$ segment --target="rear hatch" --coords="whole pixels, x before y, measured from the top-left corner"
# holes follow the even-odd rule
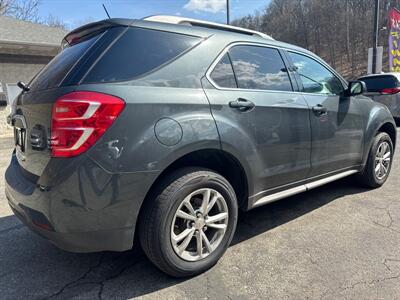
[[[90,148],[101,137],[124,108],[126,99],[119,98],[117,86],[129,81],[140,80],[157,72],[174,60],[179,58],[202,42],[204,38],[186,33],[187,26],[174,25],[176,30],[184,32],[167,31],[155,22],[149,22],[119,19],[89,24],[72,32],[64,39],[64,48],[29,84],[30,90],[21,94],[15,103],[12,122],[15,128],[16,155],[20,165],[29,172],[40,177],[47,166],[53,172],[46,172],[42,179],[47,177],[51,178],[58,168],[53,165],[65,165],[57,163],[65,157],[74,157],[78,160],[79,155]],[[165,82],[163,75],[156,83]],[[187,69],[188,73],[192,79],[191,69]],[[113,96],[106,92],[112,91]]]
[[[126,27],[111,22],[103,21],[85,26],[73,31],[67,35],[62,44],[62,51],[46,66],[38,73],[28,85],[29,91],[22,91],[12,106],[11,123],[14,127],[14,135],[16,147],[16,156],[20,165],[28,172],[38,176],[42,174],[51,157],[50,140],[51,121],[53,105],[59,97],[73,91],[81,78],[88,70],[93,63],[112,41],[124,31]]]

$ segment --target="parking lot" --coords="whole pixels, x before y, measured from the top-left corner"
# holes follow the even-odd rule
[[[361,189],[348,178],[302,194],[241,214],[234,240],[228,251],[214,268],[202,275],[184,280],[173,279],[158,271],[145,257],[137,245],[127,253],[72,254],[58,249],[26,228],[12,215],[4,195],[4,182],[2,174],[0,184],[0,299],[95,299],[126,299],[138,297],[164,299],[261,299],[400,299],[400,154],[398,149],[390,177],[382,189],[371,190]],[[0,138],[0,170],[3,175],[12,150],[12,138]]]

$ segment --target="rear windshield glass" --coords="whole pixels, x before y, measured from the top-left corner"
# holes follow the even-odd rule
[[[84,79],[82,83],[111,82],[129,80],[147,73],[165,64],[192,47],[198,43],[201,39],[197,37],[168,32],[133,27],[127,30],[111,47],[100,59]]]
[[[55,57],[51,60],[49,64],[43,68],[41,72],[34,78],[30,84],[30,90],[42,90],[52,88],[58,86],[69,71],[73,66],[83,55],[88,48],[95,42],[99,35],[97,35],[81,42],[73,45],[66,48]]]
[[[397,80],[395,77],[391,76],[379,76],[377,77],[373,77],[359,78],[361,79],[358,79],[366,83],[368,93],[369,92],[376,92],[380,91],[385,88],[392,88],[397,87]]]

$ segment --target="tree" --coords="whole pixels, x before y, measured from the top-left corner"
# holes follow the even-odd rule
[[[367,0],[272,0],[264,9],[255,13],[233,21],[233,25],[258,30],[264,32],[279,40],[295,44],[308,49],[319,55],[346,77],[352,79],[366,73],[367,65],[367,48],[372,47],[373,37],[374,0]],[[387,26],[387,14],[390,7],[399,7],[400,0],[381,0],[380,13],[380,28]],[[384,60],[383,64],[388,70],[388,52],[387,48],[388,30],[380,30],[379,44],[384,46]]]
[[[67,24],[63,22],[60,18],[57,17],[52,15],[53,14],[49,14],[49,15],[45,21],[43,23],[51,27],[62,28],[60,29],[68,30],[68,28]]]
[[[22,20],[36,22],[40,22],[38,7],[39,9],[40,0],[0,0],[0,14],[10,16]]]
[[[67,30],[68,28],[67,24],[63,22],[60,18],[50,14],[47,18],[39,18],[39,12],[40,0],[0,0],[0,15],[4,15],[12,17],[18,19],[47,25],[51,27],[55,27]]]
[[[94,22],[95,19],[92,17],[86,17],[86,18],[74,21],[71,27],[74,28],[76,28],[87,24],[90,23]]]

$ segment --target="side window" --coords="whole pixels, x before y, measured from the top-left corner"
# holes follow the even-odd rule
[[[286,68],[278,50],[276,49],[258,46],[249,46],[234,46],[229,52],[231,57],[239,88],[246,89],[270,90],[285,91],[292,91],[292,86]]]
[[[230,59],[228,55],[229,54],[225,54],[215,67],[211,74],[211,78],[219,87],[228,88],[237,88],[236,80],[235,77]]]
[[[344,88],[341,82],[335,75],[322,65],[316,61],[306,56],[292,52],[288,52],[291,59],[301,79],[303,84],[303,88],[304,92],[310,93],[327,94],[332,94],[339,95],[343,92]]]

